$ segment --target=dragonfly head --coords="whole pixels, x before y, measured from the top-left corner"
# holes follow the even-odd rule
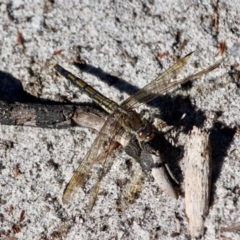
[[[155,134],[154,135],[154,130],[152,126],[149,124],[144,124],[137,132],[137,137],[140,142],[148,142],[152,140]]]

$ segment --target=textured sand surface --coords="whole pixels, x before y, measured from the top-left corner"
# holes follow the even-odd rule
[[[92,102],[66,80],[59,76],[46,64],[54,52],[64,49],[58,62],[73,73],[81,77],[111,99],[120,102],[151,81],[161,72],[175,62],[177,57],[183,56],[192,51],[196,52],[187,67],[184,75],[211,65],[219,59],[220,43],[226,41],[227,49],[226,60],[217,70],[194,82],[190,88],[174,92],[171,96],[188,96],[196,111],[201,110],[206,118],[201,128],[213,132],[213,140],[216,144],[214,150],[214,157],[220,170],[213,192],[213,201],[206,219],[204,239],[220,239],[221,236],[230,239],[240,239],[238,233],[221,232],[221,228],[240,220],[239,186],[240,178],[240,137],[239,133],[232,136],[232,128],[239,126],[240,112],[240,98],[239,79],[228,75],[232,67],[239,71],[240,50],[239,33],[240,17],[239,13],[240,5],[238,1],[151,1],[37,1],[5,0],[0,3],[0,81],[8,79],[7,73],[22,83],[24,90],[37,97],[59,101]],[[125,212],[117,212],[117,200],[121,190],[116,180],[130,178],[134,169],[128,170],[125,163],[129,157],[120,150],[114,158],[115,163],[104,181],[102,190],[93,212],[88,216],[85,210],[89,199],[89,187],[87,183],[84,190],[80,190],[69,204],[63,205],[61,199],[64,188],[81,160],[88,150],[96,135],[93,131],[82,128],[59,130],[6,126],[1,125],[0,130],[0,141],[13,141],[13,148],[6,148],[0,144],[0,240],[10,235],[20,239],[187,239],[189,235],[184,207],[184,199],[181,195],[177,201],[159,193],[158,188],[151,178],[146,179],[141,192],[135,203]],[[109,85],[92,74],[82,73],[70,64],[78,54],[99,72],[112,75],[127,82],[115,82]],[[12,230],[13,223],[17,224],[21,210],[25,210],[25,218],[21,224],[21,232],[14,234]],[[186,133],[180,132],[177,144],[183,145]],[[21,173],[15,176],[13,169],[17,163]],[[56,169],[50,165],[51,160],[60,166]],[[221,127],[213,126],[215,122],[220,122]],[[184,168],[184,162],[179,162],[180,167]],[[10,98],[14,100],[16,96],[10,94]],[[184,182],[180,182],[183,191]],[[13,86],[9,85],[9,93]],[[185,108],[179,106],[179,111]],[[9,212],[12,205],[14,210]]]

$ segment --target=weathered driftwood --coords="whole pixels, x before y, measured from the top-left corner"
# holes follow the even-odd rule
[[[99,131],[103,125],[107,118],[107,116],[104,112],[90,106],[80,105],[53,104],[11,103],[0,101],[0,125],[17,125],[46,128],[66,128],[74,126],[78,126],[90,128]],[[160,191],[164,192],[171,197],[176,198],[177,196],[169,178],[168,174],[165,168],[150,167],[152,174],[156,182],[160,186]],[[131,136],[123,130],[115,137],[115,141],[119,142],[124,147],[131,148],[135,152],[129,155],[137,161],[142,158],[141,153],[135,154],[137,152],[143,152],[144,148],[148,150],[149,146],[143,146],[143,150],[139,148],[138,144],[133,146],[132,142],[130,142]],[[150,161],[154,163],[159,162],[159,157],[149,153],[145,150],[144,159],[139,161]],[[110,135],[111,129],[111,122],[105,130],[105,135]]]
[[[184,158],[185,162],[185,208],[189,223],[189,230],[191,237],[199,237],[203,232],[203,227],[205,218],[208,212],[209,207],[210,191],[212,170],[211,167],[211,155],[209,145],[209,134],[205,132],[201,132],[198,128],[194,127],[190,134],[188,136],[185,147],[185,154]]]
[[[3,101],[0,101],[0,124],[5,125],[19,125],[46,128],[67,128],[76,125],[72,119],[79,108],[81,112],[90,112],[102,114],[99,110],[86,106],[80,106],[61,104],[45,104],[41,103],[37,104],[33,103],[11,103]]]

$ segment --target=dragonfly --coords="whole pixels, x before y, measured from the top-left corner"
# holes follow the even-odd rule
[[[98,160],[100,146],[105,138],[104,132],[109,125],[113,118],[116,124],[110,136],[110,141],[114,142],[114,138],[119,132],[121,128],[128,133],[136,137],[140,147],[141,148],[142,143],[152,141],[156,131],[150,122],[143,120],[139,114],[134,109],[138,107],[142,104],[145,104],[161,95],[173,90],[182,84],[206,74],[220,66],[222,60],[219,61],[203,70],[190,75],[184,78],[176,80],[176,76],[180,73],[194,52],[191,52],[176,62],[176,63],[166,70],[155,79],[127,99],[120,105],[106,97],[102,94],[93,88],[84,81],[57,64],[54,67],[57,72],[77,86],[81,91],[87,95],[104,110],[109,114],[109,115],[98,135],[92,144],[92,145],[71,178],[64,191],[62,199],[63,203],[67,203],[71,199],[73,194],[76,193],[79,188],[82,187],[90,173],[94,163]],[[96,201],[100,186],[101,181],[107,172],[108,166],[111,165],[108,156],[110,152],[110,146],[102,160],[102,170],[99,175],[98,180],[92,190],[93,194],[90,206],[90,209],[92,209]],[[139,185],[139,178],[137,176],[131,186],[135,186]]]

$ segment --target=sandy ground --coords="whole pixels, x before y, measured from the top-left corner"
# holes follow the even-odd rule
[[[217,70],[194,82],[190,88],[175,92],[172,96],[188,96],[195,109],[201,110],[206,118],[201,128],[217,133],[214,137],[221,149],[215,148],[215,159],[221,161],[221,168],[213,192],[213,201],[205,221],[204,239],[240,239],[238,233],[224,232],[220,229],[240,220],[239,186],[240,178],[240,133],[232,134],[232,129],[239,127],[240,109],[239,79],[228,73],[239,70],[240,51],[239,34],[240,19],[239,15],[240,3],[236,1],[159,1],[54,1],[22,0],[7,1],[0,2],[0,62],[1,80],[9,73],[22,84],[24,90],[36,97],[58,101],[91,102],[66,80],[56,75],[47,63],[55,51],[64,50],[59,57],[60,64],[85,80],[111,99],[120,102],[135,91],[115,82],[110,86],[92,74],[82,73],[70,63],[79,55],[95,68],[126,81],[128,85],[140,88],[148,83],[175,61],[177,57],[183,56],[192,51],[196,51],[186,70],[185,74],[201,69],[216,62],[220,57],[220,43],[226,42],[226,60]],[[88,186],[78,192],[69,204],[63,205],[61,199],[64,188],[76,168],[96,136],[95,132],[82,128],[76,128],[57,130],[1,125],[0,141],[10,141],[14,144],[11,148],[0,147],[0,239],[10,236],[22,239],[188,239],[188,221],[185,214],[183,195],[177,200],[160,193],[158,188],[151,178],[146,179],[141,192],[135,203],[123,212],[117,211],[117,201],[120,191],[116,179],[128,178],[130,174],[124,164],[129,157],[120,150],[115,158],[113,167],[104,181],[102,193],[89,217],[86,212],[86,207],[89,200]],[[25,213],[19,233],[13,233],[12,226],[18,223],[22,209]],[[181,132],[177,144],[184,144],[185,133]],[[20,171],[17,177],[13,169],[17,163]],[[60,165],[57,169],[51,166],[50,161]],[[15,100],[15,96],[10,94],[9,98]],[[183,169],[185,163],[179,163]]]

